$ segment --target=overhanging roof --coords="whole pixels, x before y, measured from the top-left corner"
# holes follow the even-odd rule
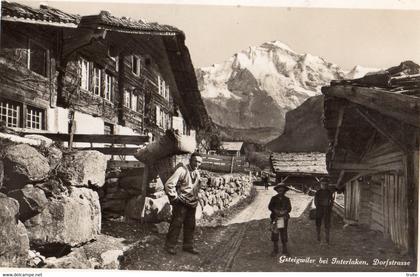
[[[326,167],[326,156],[324,153],[312,152],[309,153],[302,152],[298,153],[272,153],[270,157],[270,162],[274,173],[285,173],[299,175],[324,175],[328,174]]]

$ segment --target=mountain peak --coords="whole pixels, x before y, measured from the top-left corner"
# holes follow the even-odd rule
[[[262,48],[269,48],[282,49],[296,54],[296,52],[291,49],[288,45],[280,41],[276,40],[268,42],[266,42],[261,45]]]

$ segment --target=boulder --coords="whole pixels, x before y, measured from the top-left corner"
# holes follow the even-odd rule
[[[34,140],[39,142],[39,145],[41,145],[49,148],[54,142],[53,140],[41,135],[30,134],[23,136],[26,138]]]
[[[19,203],[19,219],[23,222],[32,217],[42,212],[47,205],[48,201],[43,190],[32,185],[26,185],[24,188],[17,190],[10,191],[8,194],[9,197],[16,199]]]
[[[19,204],[17,200],[10,198],[5,195],[0,193],[0,267],[22,267],[26,265],[26,260],[29,247],[29,241],[27,232],[25,227],[21,222],[17,220],[17,216],[19,209]]]
[[[60,163],[62,159],[63,155],[62,151],[59,148],[55,147],[49,147],[45,153],[49,163],[51,169],[55,169]]]
[[[24,222],[28,232],[31,243],[38,246],[44,246],[50,244],[63,244],[73,246],[81,244],[94,239],[96,235],[100,233],[101,227],[101,214],[98,194],[90,189],[84,188],[78,188],[74,187],[68,196],[63,195],[59,198],[51,198],[48,204],[41,213]]]
[[[128,249],[124,238],[117,238],[103,234],[98,236],[96,240],[83,246],[83,249],[89,261],[96,261],[95,268],[100,269],[120,269],[120,260],[123,255],[123,252]]]
[[[100,268],[103,269],[119,269],[120,267],[120,260],[123,256],[123,251],[121,250],[109,250],[101,254]]]
[[[105,174],[107,165],[107,161],[106,156],[101,153],[97,151],[87,150],[89,151],[82,151],[71,153],[64,155],[61,165],[58,168],[58,173],[61,178],[67,185],[76,186],[93,186],[100,187],[104,185],[105,181]]]
[[[68,255],[58,258],[54,257],[50,257],[44,260],[45,263],[44,268],[70,269],[94,269],[95,263],[89,260],[83,248],[74,248]]]
[[[167,234],[169,229],[170,224],[167,222],[161,222],[159,223],[154,225],[155,227],[155,231],[160,234]]]
[[[164,185],[161,180],[160,178],[156,178],[154,182],[150,182],[147,187],[147,191],[146,189],[147,194],[151,194],[156,192],[163,191],[164,189]]]
[[[19,189],[23,187],[28,183],[43,181],[48,175],[50,168],[48,160],[34,148],[25,144],[19,144],[7,147],[5,151],[4,162],[5,183],[6,183],[7,190]]]
[[[202,211],[204,215],[209,216],[213,215],[214,211],[213,207],[209,205],[207,205],[203,207],[203,211]]]
[[[145,197],[144,212],[144,218],[145,222],[154,222],[169,221],[171,216],[172,209],[167,196],[165,196],[157,199],[153,199],[149,197]],[[125,216],[130,219],[134,219],[139,220],[141,219],[141,196],[137,196],[129,200],[125,208]]]
[[[201,219],[203,216],[203,210],[201,205],[199,205],[201,204],[197,205],[195,217],[197,219]]]

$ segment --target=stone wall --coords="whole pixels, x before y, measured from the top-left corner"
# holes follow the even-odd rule
[[[7,211],[0,216],[0,266],[25,266],[21,262],[28,258],[29,248],[39,251],[44,255],[57,256],[65,249],[81,245],[94,239],[101,231],[101,212],[97,190],[103,185],[105,180],[106,160],[105,156],[96,151],[64,152],[52,144],[48,139],[39,136],[30,138],[41,142],[36,146],[13,142],[9,140],[0,139],[0,203],[0,211]],[[5,248],[7,253],[2,253]],[[11,251],[12,246],[15,250]]]
[[[150,222],[155,223],[170,220],[172,210],[168,198],[165,193],[163,184],[160,178],[152,179],[147,185],[145,204],[144,215],[141,214],[141,186],[143,179],[143,169],[129,169],[124,170],[116,170],[108,172],[105,184],[100,191],[100,198],[103,216],[106,218],[123,218],[128,221],[133,220],[140,220],[143,218],[145,222]],[[216,175],[213,173],[202,171],[202,177],[200,181],[199,202],[196,216],[198,220],[204,215],[210,216],[215,212],[227,209],[250,195],[252,185],[248,175],[240,174],[232,174]]]

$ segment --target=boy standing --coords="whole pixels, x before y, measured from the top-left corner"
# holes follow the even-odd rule
[[[279,250],[278,243],[279,239],[279,235],[281,238],[283,248],[282,254],[288,255],[287,244],[288,237],[287,233],[289,214],[291,210],[291,206],[290,199],[285,196],[286,191],[290,189],[283,183],[280,183],[273,188],[277,193],[277,195],[273,196],[270,201],[268,208],[271,212],[270,216],[272,229],[271,230],[271,239],[273,243],[274,250],[273,248],[272,256],[278,255]]]

